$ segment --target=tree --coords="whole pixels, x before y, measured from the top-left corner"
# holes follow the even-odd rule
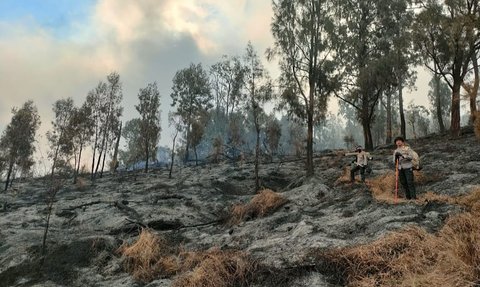
[[[184,69],[177,72],[174,77],[171,97],[173,98],[172,107],[176,107],[176,113],[180,116],[185,127],[186,139],[186,147],[185,162],[187,162],[189,158],[189,148],[191,147],[190,134],[192,131],[192,125],[196,117],[201,113],[213,107],[211,103],[212,97],[207,73],[203,68],[201,64],[191,64],[190,67]]]
[[[256,133],[255,156],[255,174],[256,190],[260,189],[259,174],[260,138],[261,124],[262,120],[261,118],[264,113],[263,106],[266,102],[272,98],[273,94],[273,87],[272,82],[251,43],[249,42],[246,49],[246,53],[244,57],[246,73],[245,74],[245,91],[246,95],[244,104],[247,112],[251,114]]]
[[[431,105],[431,113],[436,116],[436,120],[438,124],[439,130],[442,135],[445,131],[444,119],[446,119],[451,109],[451,102],[449,101],[450,93],[448,85],[444,82],[440,76],[434,74],[432,78],[429,83],[430,89],[428,93],[428,98]]]
[[[428,111],[424,106],[415,105],[412,101],[408,106],[407,115],[408,122],[412,128],[412,130],[413,136],[416,141],[417,137],[417,127],[419,127],[422,133],[422,135],[426,135],[428,132],[428,128],[429,124],[428,117],[429,112]]]
[[[241,91],[244,80],[244,75],[245,71],[238,57],[229,57],[224,55],[221,61],[215,64],[210,67],[210,81],[212,89],[214,93],[215,105],[217,112],[223,111],[226,115],[228,119],[229,114],[235,111],[238,106],[241,99]]]
[[[268,51],[270,58],[276,55],[281,55],[280,66],[282,73],[281,79],[283,91],[281,95],[281,102],[280,107],[286,109],[290,115],[294,115],[307,123],[307,143],[306,148],[307,152],[306,169],[307,176],[312,176],[314,172],[313,157],[313,128],[315,124],[324,119],[329,95],[338,88],[338,70],[335,63],[335,33],[334,29],[335,3],[328,1],[310,1],[274,0],[272,3],[274,15],[272,21],[271,28],[275,40],[274,47]]]
[[[408,9],[410,0],[379,1],[369,0],[360,0],[358,1],[341,1],[340,6],[342,18],[338,22],[342,47],[340,52],[342,56],[344,73],[344,93],[338,97],[356,109],[358,119],[363,129],[365,148],[369,150],[373,148],[373,142],[371,126],[375,119],[378,103],[384,93],[394,86],[398,86],[400,101],[400,113],[403,114],[402,91],[410,62],[409,37],[408,30],[412,17],[412,11]]]
[[[152,84],[148,84],[146,88],[140,90],[138,96],[140,103],[134,107],[140,114],[140,134],[142,145],[142,149],[144,150],[145,170],[146,174],[148,171],[148,167],[149,159],[156,156],[157,144],[159,140],[161,131],[160,118],[160,94],[158,90],[156,82]]]
[[[127,168],[136,164],[140,162],[144,155],[144,149],[142,148],[141,125],[141,119],[135,118],[134,119],[127,121],[122,131],[122,136],[125,140],[126,150],[119,150],[119,156],[120,160]]]
[[[204,135],[206,123],[208,122],[208,113],[204,112],[200,113],[193,121],[191,126],[192,128],[191,133],[190,131],[188,142],[190,143],[194,150],[195,158],[195,164],[198,165],[198,159],[197,148],[200,144]]]
[[[67,133],[67,137],[71,138],[73,146],[74,162],[74,176],[73,183],[76,183],[82,160],[82,153],[85,147],[92,137],[94,132],[93,127],[93,123],[92,112],[89,106],[85,102],[80,108],[74,109],[68,126]]]
[[[0,149],[5,159],[7,171],[5,190],[7,190],[9,186],[11,177],[15,167],[17,167],[24,171],[29,170],[34,163],[32,156],[35,150],[35,146],[34,145],[36,132],[40,124],[40,118],[36,107],[32,101],[28,101],[19,109],[13,108],[12,113],[13,115],[11,121],[7,126],[0,139]]]
[[[176,142],[178,134],[182,131],[182,121],[180,116],[174,113],[169,113],[169,126],[173,126],[174,130],[172,135],[173,137],[172,141],[171,158],[169,173],[169,177],[171,180],[172,176],[172,173],[175,156],[175,152]]]
[[[53,110],[55,117],[53,122],[52,120],[52,130],[47,132],[47,138],[50,144],[51,152],[48,154],[52,161],[51,177],[53,178],[55,170],[60,159],[65,163],[69,160],[65,158],[71,155],[73,151],[73,145],[71,133],[74,131],[69,128],[70,122],[75,110],[74,104],[72,98],[56,100],[53,106]]]
[[[479,88],[480,82],[480,77],[478,61],[478,50],[475,55],[473,53],[472,58],[473,74],[474,78],[472,82],[463,81],[462,86],[467,93],[467,98],[469,99],[470,109],[470,113],[469,124],[473,125],[475,123],[477,112],[477,96]],[[467,76],[468,78],[468,73]]]
[[[94,133],[92,145],[93,154],[92,163],[92,181],[96,178],[101,162],[102,164],[100,177],[102,177],[107,153],[113,145],[120,123],[120,116],[122,115],[123,109],[121,106],[121,102],[123,97],[119,73],[113,72],[107,76],[107,83],[100,82],[94,90],[90,91],[87,97],[87,104],[92,111],[92,115],[94,126]]]
[[[266,138],[268,146],[268,147],[272,156],[272,160],[273,160],[273,156],[277,154],[278,152],[279,145],[282,134],[280,123],[278,119],[272,114],[267,118],[266,127]]]
[[[460,89],[470,68],[470,64],[480,48],[480,16],[478,0],[454,1],[444,1],[442,4],[435,0],[427,0],[425,1],[419,1],[422,5],[422,11],[417,15],[414,28],[417,47],[423,55],[425,66],[435,74],[441,75],[451,89],[451,117],[450,132],[453,137],[458,137],[460,134]],[[429,64],[433,61],[433,65]]]

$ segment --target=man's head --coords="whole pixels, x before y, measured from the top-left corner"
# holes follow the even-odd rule
[[[395,143],[397,147],[402,147],[405,143],[405,141],[403,137],[401,136],[399,136],[394,139],[394,143]]]
[[[363,146],[358,145],[360,146],[357,146],[355,150],[358,152],[361,152],[363,148],[361,147]]]

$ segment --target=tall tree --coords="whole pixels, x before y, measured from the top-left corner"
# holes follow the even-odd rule
[[[135,106],[140,115],[140,134],[142,145],[142,149],[144,150],[145,170],[146,174],[148,171],[148,167],[149,159],[156,156],[157,146],[160,136],[161,129],[160,116],[160,94],[158,90],[156,82],[152,84],[148,84],[146,88],[140,89],[138,96],[139,100],[139,104]]]
[[[182,132],[182,127],[183,129],[181,117],[178,114],[170,112],[169,115],[169,126],[173,127],[172,138],[171,160],[170,163],[169,176],[170,180],[172,178],[172,174],[175,157],[175,151],[178,134]]]
[[[275,156],[278,152],[279,145],[282,134],[281,126],[279,121],[275,116],[274,114],[268,116],[266,124],[266,137],[268,148],[271,154],[271,159],[273,162],[273,156]]]
[[[72,116],[71,116],[67,132],[68,134],[67,136],[71,138],[73,145],[74,161],[75,165],[74,170],[74,176],[73,183],[76,184],[82,161],[82,153],[85,147],[91,139],[94,133],[94,124],[92,115],[92,111],[90,107],[86,102],[80,108],[74,109]]]
[[[67,157],[71,155],[73,151],[73,145],[72,138],[69,134],[70,129],[69,125],[75,109],[72,97],[71,98],[61,99],[56,101],[53,106],[53,110],[55,118],[52,122],[52,130],[47,132],[47,138],[49,142],[51,150],[49,156],[52,160],[51,178],[53,178],[59,159],[61,157],[64,163],[68,161],[63,157]]]
[[[445,133],[445,128],[444,119],[447,118],[449,113],[451,109],[451,102],[449,101],[450,95],[449,87],[442,79],[438,74],[434,74],[432,78],[429,83],[430,89],[428,93],[428,98],[430,103],[432,107],[430,110],[435,117],[437,122],[440,133]]]
[[[92,111],[92,115],[94,122],[94,135],[92,145],[93,154],[92,165],[92,180],[95,179],[101,164],[102,164],[100,177],[102,177],[107,153],[114,144],[116,138],[115,137],[119,128],[120,120],[123,110],[121,103],[123,96],[119,73],[113,72],[107,76],[107,83],[100,82],[94,90],[90,91],[87,97],[87,102],[89,107]]]
[[[134,118],[134,119],[127,121],[122,131],[122,136],[125,140],[126,149],[119,150],[119,157],[122,164],[128,168],[138,163],[143,158],[144,154],[144,149],[142,148],[141,127],[141,120],[138,118]]]
[[[201,113],[211,108],[212,106],[211,102],[212,98],[208,75],[201,64],[191,64],[189,67],[181,70],[176,73],[173,79],[173,84],[171,97],[173,101],[171,106],[176,107],[176,112],[182,119],[185,128],[184,132],[186,133],[185,137],[187,141],[186,144],[185,163],[189,158],[189,148],[191,147],[190,138],[190,134],[192,131],[192,125],[196,117]]]
[[[314,173],[313,156],[313,126],[325,117],[329,95],[337,88],[338,76],[335,61],[335,33],[334,29],[335,3],[331,1],[316,1],[272,0],[274,14],[271,25],[271,29],[275,40],[274,47],[268,51],[270,57],[280,55],[280,67],[282,72],[281,81],[283,90],[280,107],[286,109],[289,113],[305,121],[307,126],[307,145],[306,174],[311,177]]]
[[[245,71],[239,58],[237,57],[229,57],[225,55],[222,56],[222,60],[214,64],[210,68],[210,81],[214,96],[215,107],[218,112],[223,111],[227,116],[231,113],[235,111],[238,107],[241,95],[241,91],[244,80],[243,80]]]
[[[470,68],[472,62],[472,58],[476,56],[477,52],[480,48],[480,12],[478,0],[452,1],[445,1],[439,2],[435,0],[420,1],[422,6],[422,10],[417,16],[415,24],[416,45],[423,54],[425,61],[425,66],[433,72],[442,76],[451,89],[451,117],[450,132],[453,137],[458,137],[460,134],[460,89]],[[433,61],[433,65],[429,64]]]
[[[428,120],[429,111],[423,106],[416,105],[412,102],[408,104],[407,115],[408,122],[410,125],[412,129],[413,137],[416,141],[417,137],[417,132],[419,128],[421,132],[421,133],[424,137],[428,132],[429,121]]]
[[[271,99],[273,95],[273,85],[271,80],[252,44],[249,42],[247,45],[246,52],[244,57],[246,73],[245,74],[245,85],[246,99],[245,107],[247,112],[251,114],[256,133],[255,156],[255,176],[256,190],[260,189],[259,172],[260,140],[260,135],[262,119],[261,118],[264,113],[263,107],[265,103]]]
[[[0,139],[0,149],[5,159],[7,174],[5,186],[5,190],[7,190],[9,186],[11,177],[15,167],[18,167],[24,171],[29,170],[34,163],[32,156],[35,150],[35,146],[34,145],[36,132],[40,124],[40,118],[36,107],[32,101],[27,101],[20,109],[13,108],[12,112],[13,115],[11,121],[7,126]]]
[[[408,26],[413,13],[408,9],[410,0],[377,1],[373,0],[360,0],[358,1],[343,1],[339,4],[342,17],[338,22],[342,46],[341,52],[345,78],[343,86],[345,89],[343,95],[338,95],[341,99],[355,108],[359,120],[363,128],[364,140],[366,149],[373,149],[373,143],[371,126],[374,121],[378,103],[383,93],[393,86],[399,86],[399,97],[401,95],[405,80],[404,76],[408,62],[404,60],[408,49],[400,44],[407,42]],[[402,104],[399,112],[403,112]]]
[[[473,77],[474,77],[472,82],[468,82],[464,81],[462,86],[467,93],[467,96],[469,100],[470,109],[470,113],[469,124],[473,125],[476,119],[477,111],[477,97],[480,84],[480,75],[478,61],[478,50],[476,54],[472,55],[472,61]]]

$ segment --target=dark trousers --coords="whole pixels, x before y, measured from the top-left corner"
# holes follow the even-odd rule
[[[355,178],[355,172],[359,170],[360,170],[360,173],[362,182],[365,182],[365,166],[363,166],[355,165],[351,170],[350,174],[351,180],[351,182],[354,182]]]
[[[399,172],[399,177],[401,184],[403,187],[405,191],[406,197],[408,199],[416,199],[416,192],[414,182],[414,177],[413,170],[414,169],[411,168],[407,169],[400,169]]]

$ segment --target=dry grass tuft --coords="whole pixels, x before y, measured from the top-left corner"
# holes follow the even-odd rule
[[[344,167],[342,175],[335,181],[334,185],[336,186],[342,184],[349,183],[350,181],[350,172],[351,168],[349,166],[345,166],[347,167]]]
[[[395,202],[395,172],[388,172],[384,174],[368,181],[367,180],[367,184],[373,195],[375,199],[382,202],[391,203]],[[401,186],[399,182],[398,190],[401,191]]]
[[[480,187],[474,187],[471,192],[467,194],[454,197],[449,196],[445,195],[439,195],[432,192],[428,192],[419,198],[419,202],[441,202],[450,204],[454,204],[464,206],[468,211],[476,213],[480,213]]]
[[[480,280],[480,224],[477,213],[469,212],[455,216],[448,220],[443,228],[435,236],[417,227],[409,227],[397,232],[392,233],[372,243],[358,246],[333,250],[321,253],[318,257],[332,270],[336,270],[341,274],[335,274],[340,278],[344,278],[346,286],[361,286],[365,287],[382,286],[415,286],[419,287],[436,286],[452,287],[457,286],[474,287]]]
[[[255,269],[255,265],[245,253],[236,251],[223,251],[217,248],[204,252],[189,252],[183,255],[186,257],[184,267],[190,270],[185,273],[172,283],[172,287],[191,287],[200,286],[225,287],[232,286],[236,283],[246,282]]]
[[[373,179],[367,181],[367,184],[372,192],[375,199],[382,202],[391,203],[395,203],[395,191],[396,185],[395,172],[391,171],[384,174]],[[423,185],[432,182],[438,181],[441,175],[423,173],[422,171],[414,171],[414,179],[416,185]],[[400,182],[398,182],[398,192],[401,193],[402,191],[402,186]],[[401,202],[405,199],[398,198],[397,202]],[[428,197],[433,197],[433,194],[424,195]]]
[[[247,281],[256,268],[256,265],[246,253],[237,251],[223,251],[218,248],[214,248],[210,250],[196,252],[179,250],[179,248],[171,248],[165,240],[149,231],[144,228],[136,242],[130,245],[124,244],[117,250],[124,256],[124,268],[137,280],[146,283],[158,278],[168,277],[179,275],[172,286],[181,287],[189,287],[200,286],[211,287],[232,286],[233,283],[240,284]]]
[[[246,204],[236,204],[232,207],[230,219],[228,224],[234,225],[251,218],[262,217],[276,210],[283,205],[289,201],[278,193],[274,192],[269,189],[264,189],[254,196],[250,202]]]
[[[146,229],[143,229],[136,242],[131,245],[124,244],[118,248],[118,252],[125,256],[124,265],[127,272],[131,273],[134,278],[143,282],[148,282],[160,275],[165,268],[169,270],[171,269],[171,264],[169,261],[163,262],[163,257],[171,251],[164,239],[154,234]]]

